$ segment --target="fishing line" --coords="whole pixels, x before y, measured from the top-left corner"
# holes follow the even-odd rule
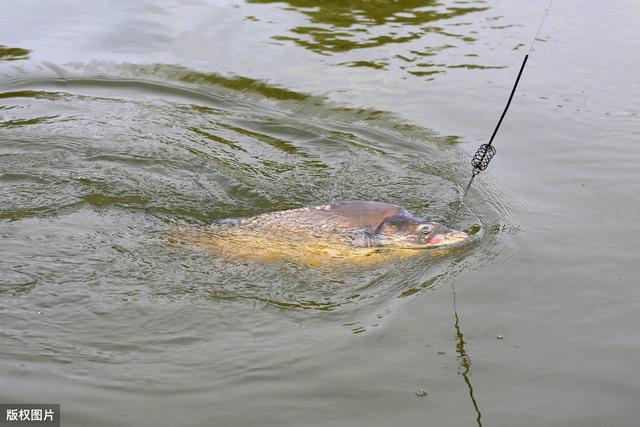
[[[471,161],[472,169],[472,175],[466,187],[460,200],[460,204],[459,209],[475,177],[483,171],[487,169],[490,162],[496,153],[496,149],[492,145],[494,139],[510,105],[528,59],[529,55],[540,32],[554,0],[551,0],[547,8],[529,48],[525,56],[505,107],[494,130],[488,143],[481,145],[475,153]]]

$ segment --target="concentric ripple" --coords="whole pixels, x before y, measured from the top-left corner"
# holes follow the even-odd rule
[[[0,150],[0,180],[5,190],[0,195],[3,245],[7,248],[1,267],[16,279],[13,287],[5,279],[2,290],[15,295],[38,288],[81,293],[99,285],[101,295],[122,298],[206,298],[211,300],[262,303],[288,309],[334,310],[340,307],[362,307],[416,294],[453,275],[463,259],[498,237],[500,227],[488,227],[489,233],[473,245],[450,251],[431,251],[424,256],[393,260],[372,265],[308,266],[287,262],[233,261],[197,245],[172,245],[172,231],[179,227],[198,231],[214,220],[250,216],[266,212],[303,206],[313,202],[346,199],[378,200],[400,204],[414,214],[450,225],[479,228],[483,225],[471,211],[463,208],[461,217],[453,215],[459,194],[458,173],[465,169],[452,137],[442,137],[383,112],[332,107],[321,99],[241,78],[229,79],[169,65],[138,66],[95,64],[86,67],[72,66],[68,76],[33,78],[9,82],[0,94],[1,126],[7,136]],[[101,78],[96,71],[108,67],[111,78]],[[482,221],[493,222],[489,212]]]

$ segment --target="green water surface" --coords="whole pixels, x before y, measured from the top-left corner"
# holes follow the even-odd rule
[[[630,0],[612,3],[557,0],[540,32],[512,106],[495,142],[498,153],[489,170],[476,179],[460,212],[457,203],[470,174],[469,159],[479,144],[487,141],[548,4],[542,1],[310,0],[77,1],[8,0],[0,17],[0,403],[61,403],[64,426],[609,426],[631,426],[639,424],[640,281],[640,174],[640,86],[637,81],[640,8]],[[475,243],[451,252],[388,261],[375,265],[304,265],[292,262],[231,261],[202,247],[175,244],[170,235],[178,227],[201,227],[215,221],[349,198],[397,203],[416,215],[479,232]]]

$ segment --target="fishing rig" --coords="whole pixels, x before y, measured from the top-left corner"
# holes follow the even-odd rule
[[[496,153],[496,148],[492,145],[494,139],[510,105],[528,59],[530,53],[543,25],[546,18],[555,0],[551,0],[542,19],[523,61],[507,102],[507,103],[488,143],[481,145],[477,150],[471,160],[472,170],[472,174],[460,200],[461,205],[475,177],[488,168],[490,162]]]

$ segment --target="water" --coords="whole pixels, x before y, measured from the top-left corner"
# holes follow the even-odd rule
[[[640,395],[638,363],[638,236],[639,87],[636,81],[640,9],[628,0],[612,5],[557,1],[537,41],[510,110],[495,142],[498,152],[489,169],[474,182],[460,217],[455,216],[458,197],[469,176],[469,157],[491,133],[547,2],[468,1],[322,2],[292,1],[82,2],[9,1],[0,19],[0,402],[61,402],[64,425],[400,425],[569,426],[634,425],[639,414],[636,403]],[[480,241],[459,250],[368,265],[307,265],[289,262],[231,262],[200,246],[176,245],[170,236],[177,227],[197,229],[213,221],[341,199],[366,199],[398,203],[411,212],[450,225],[482,227]]]

